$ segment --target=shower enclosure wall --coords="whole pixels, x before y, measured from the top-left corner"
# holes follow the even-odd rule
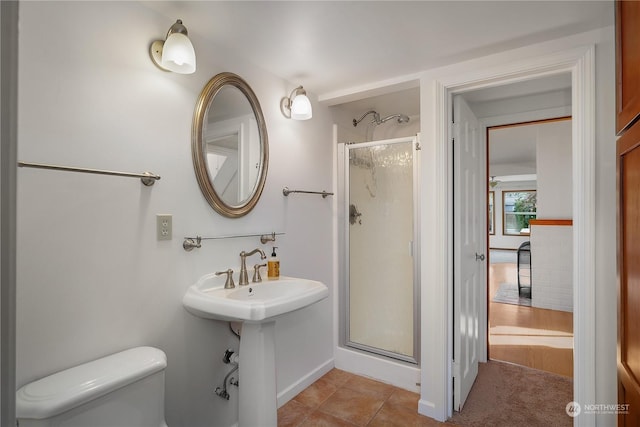
[[[340,279],[340,344],[336,353],[336,367],[373,377],[409,389],[417,390],[419,350],[419,287],[418,208],[419,143],[415,137],[338,145],[339,195]]]

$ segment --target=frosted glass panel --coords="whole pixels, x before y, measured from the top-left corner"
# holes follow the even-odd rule
[[[413,177],[413,142],[405,142],[349,149],[349,334],[349,342],[366,348],[371,347],[411,358],[414,354],[414,273],[412,248],[414,232]]]

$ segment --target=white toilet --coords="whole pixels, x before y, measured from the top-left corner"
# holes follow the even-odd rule
[[[43,427],[47,426],[74,427],[166,427],[164,416],[164,371],[166,367],[166,356],[163,351],[152,347],[138,347],[118,353],[62,371],[23,386],[17,391],[16,402],[16,414],[20,427]]]

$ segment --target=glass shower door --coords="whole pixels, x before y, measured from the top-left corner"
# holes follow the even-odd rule
[[[417,162],[415,157],[418,146],[415,138],[401,138],[392,140],[347,145],[345,151],[345,209],[346,224],[345,234],[347,261],[346,345],[390,357],[414,363],[418,361],[418,282],[417,265],[418,256],[415,244],[417,240]]]

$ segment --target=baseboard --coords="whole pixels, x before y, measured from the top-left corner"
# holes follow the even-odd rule
[[[335,364],[336,368],[352,373],[370,378],[408,390],[413,392],[420,393],[420,368],[416,366],[393,360],[342,347],[337,347],[334,353],[335,357]]]
[[[278,409],[294,397],[312,384],[328,372],[334,367],[334,359],[332,358],[322,364],[305,376],[296,382],[277,394],[277,403]]]
[[[418,410],[419,414],[423,415],[441,422],[445,422],[447,419],[446,414],[442,414],[442,410],[438,410],[433,402],[431,402],[421,399],[418,404]]]

